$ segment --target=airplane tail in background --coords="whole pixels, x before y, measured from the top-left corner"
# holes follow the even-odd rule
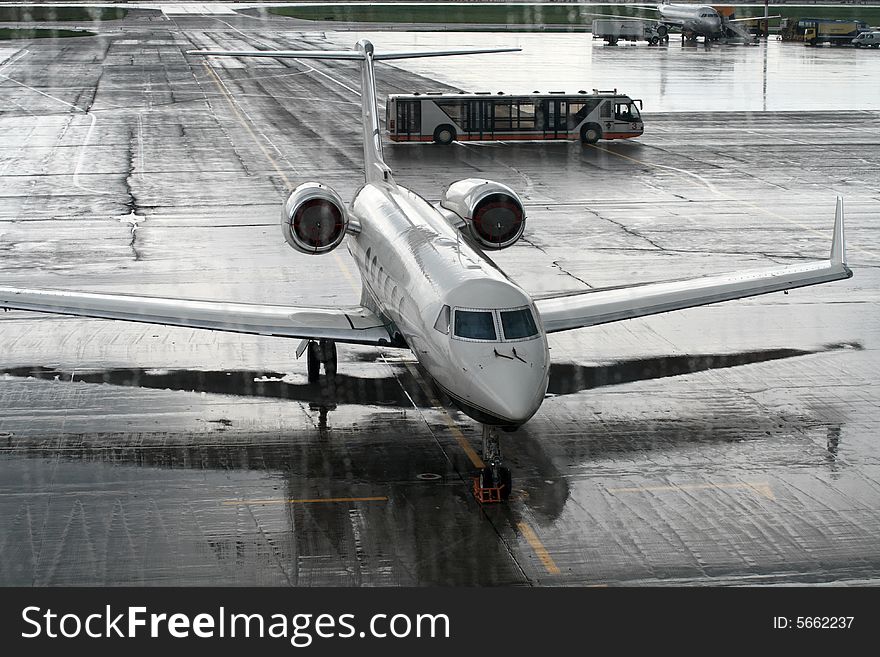
[[[361,61],[361,96],[365,169],[366,182],[391,181],[391,171],[383,158],[377,99],[373,66],[373,61],[382,61],[428,57],[450,56],[520,51],[520,48],[502,48],[435,51],[406,51],[382,53],[375,53],[373,45],[369,40],[362,40],[357,42],[355,49],[339,51],[244,51],[218,50],[188,50],[188,54],[207,56],[262,57],[302,59],[349,60]]]

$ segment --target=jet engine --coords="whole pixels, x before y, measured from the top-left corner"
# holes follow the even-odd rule
[[[282,229],[285,239],[294,249],[307,254],[319,254],[331,251],[341,243],[349,226],[349,220],[345,205],[336,192],[329,187],[319,183],[309,182],[297,186],[287,199],[282,211]]]
[[[469,178],[455,182],[445,191],[441,203],[442,207],[454,213],[466,223],[470,235],[481,247],[489,249],[502,249],[512,245],[519,239],[525,229],[525,215],[522,202],[514,191],[502,184],[484,179]]]

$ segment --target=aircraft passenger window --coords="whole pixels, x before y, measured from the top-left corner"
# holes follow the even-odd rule
[[[505,339],[510,340],[520,339],[532,337],[538,335],[538,330],[529,307],[517,310],[507,311],[501,311],[501,320]]]
[[[434,325],[435,330],[448,335],[450,326],[450,318],[451,310],[448,305],[444,305],[441,310]]]
[[[456,309],[455,314],[454,336],[463,338],[477,340],[497,340],[494,322],[493,313],[490,311],[469,311]]]

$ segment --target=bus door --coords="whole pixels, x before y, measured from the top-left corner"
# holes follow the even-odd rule
[[[472,139],[492,138],[493,132],[493,114],[492,101],[488,100],[470,100],[465,102],[465,119],[464,128],[469,134]]]
[[[398,100],[396,103],[397,107],[396,124],[396,134],[400,136],[403,140],[418,140],[421,136],[421,100]]]
[[[568,134],[567,120],[568,108],[568,101],[564,99],[555,99],[551,98],[542,100],[544,139],[567,138]]]

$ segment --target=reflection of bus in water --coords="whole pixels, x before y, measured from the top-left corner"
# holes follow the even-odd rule
[[[480,141],[578,139],[591,144],[601,139],[622,139],[636,137],[643,133],[643,123],[638,107],[643,103],[613,91],[593,90],[593,94],[582,91],[572,95],[558,92],[515,95],[480,93],[453,93],[395,94],[388,97],[386,109],[386,126],[391,140],[401,142],[412,141],[448,144],[454,141]]]

